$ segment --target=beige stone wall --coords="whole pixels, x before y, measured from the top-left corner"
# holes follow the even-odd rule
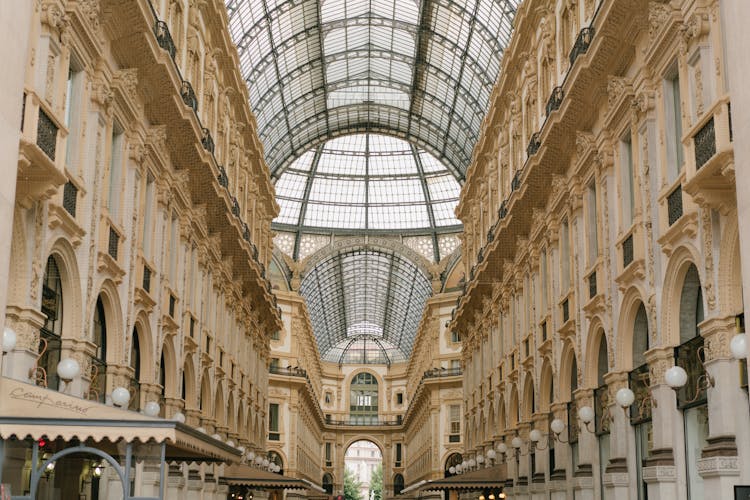
[[[703,1],[539,1],[524,1],[515,20],[516,31],[504,57],[502,69],[457,211],[465,226],[463,249],[468,282],[450,327],[462,332],[468,452],[479,454],[519,434],[524,441],[518,466],[510,459],[516,494],[533,496],[546,491],[561,497],[575,489],[583,498],[630,497],[645,476],[651,498],[686,498],[686,460],[707,493],[731,496],[731,485],[748,479],[738,465],[750,451],[743,441],[750,423],[747,411],[737,411],[736,402],[746,410],[747,392],[741,388],[737,363],[729,358],[728,343],[736,331],[734,316],[743,311],[733,152],[734,141],[749,131],[731,127],[731,96],[745,89],[728,90],[719,2]],[[686,458],[682,411],[676,410],[675,395],[665,384],[664,371],[675,363],[673,349],[692,336],[698,330],[705,344],[705,368],[716,383],[707,393],[708,444],[697,459]],[[528,454],[528,432],[535,427],[547,435],[549,418],[567,419],[566,404],[592,405],[593,389],[606,387],[604,408],[611,430],[608,457],[600,453],[596,438],[582,427],[575,466],[565,443],[555,447],[557,472],[548,470],[547,452],[538,452],[534,469]],[[645,323],[648,333],[646,390],[639,395],[652,416],[653,432],[646,445],[661,458],[640,468],[636,456],[635,429],[613,399],[617,390],[628,385],[628,374],[645,353],[633,350],[634,330]],[[703,320],[696,328],[697,292],[700,286]],[[729,446],[718,445],[719,436],[728,437]],[[601,341],[607,357],[599,363]]]
[[[188,424],[252,450],[264,447],[270,333],[281,328],[281,318],[264,272],[271,256],[270,221],[278,211],[247,97],[227,30],[225,7],[221,1],[105,2],[46,0],[33,2],[23,92],[15,115],[23,119],[18,147],[15,209],[2,224],[12,231],[6,324],[18,332],[18,346],[3,359],[2,375],[50,386],[55,378],[42,371],[40,332],[51,308],[58,310],[59,338],[46,351],[79,360],[82,374],[64,389],[77,396],[109,402],[112,389],[121,385],[131,390],[133,410],[150,401],[159,401],[164,418],[183,411]],[[106,352],[98,369],[94,319],[100,298],[106,324]],[[44,272],[51,257],[60,271],[61,295],[50,294]],[[136,378],[134,340],[137,331],[140,374]],[[166,28],[172,33],[177,52],[172,60]],[[182,18],[170,15],[180,8]]]

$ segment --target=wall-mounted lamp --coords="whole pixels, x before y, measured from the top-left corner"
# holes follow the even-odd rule
[[[550,428],[552,432],[551,437],[548,433],[546,444],[542,445],[539,444],[543,436],[542,432],[540,430],[536,429],[531,430],[529,434],[529,438],[535,450],[544,450],[548,448],[550,444],[550,437],[553,441],[557,441],[562,443],[566,443],[569,441],[561,439],[560,435],[566,427],[563,421],[559,419],[554,419],[550,424]]]
[[[704,347],[700,346],[696,351],[696,356],[703,370],[703,374],[699,375],[696,381],[696,391],[694,396],[689,400],[684,403],[689,404],[697,401],[702,392],[714,387],[715,385],[715,380],[713,376],[707,372],[703,359]],[[665,381],[673,390],[678,390],[686,385],[689,377],[687,371],[682,367],[678,365],[674,365],[665,372]],[[741,345],[738,345],[739,352]]]
[[[590,426],[591,422],[592,423],[595,416],[595,413],[593,408],[589,406],[582,406],[578,411],[578,417],[585,427],[588,432],[594,432],[594,428],[593,430]]]
[[[730,342],[730,350],[734,358],[738,360],[746,359],[748,356],[748,349],[747,334],[743,333],[739,333],[734,336]]]
[[[17,335],[15,331],[6,326],[3,332],[2,345],[2,354],[4,355],[14,350],[17,342]]]

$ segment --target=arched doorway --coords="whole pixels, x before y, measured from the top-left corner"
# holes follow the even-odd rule
[[[344,488],[345,500],[381,500],[384,496],[383,479],[383,456],[379,447],[370,440],[358,440],[349,445],[345,453]]]
[[[325,473],[322,478],[322,486],[326,493],[326,494],[331,495],[333,494],[334,481],[333,476],[329,473]]]

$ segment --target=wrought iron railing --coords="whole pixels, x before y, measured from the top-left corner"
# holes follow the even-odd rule
[[[202,134],[201,143],[204,149],[214,154],[215,145],[210,132],[208,128],[204,127],[202,129]]]
[[[693,138],[695,153],[694,151],[696,168],[699,169],[713,157],[716,153],[716,138],[714,120],[713,115],[704,126],[699,130],[698,130]]]
[[[648,364],[644,364],[629,372],[628,377],[629,387],[633,392],[635,396],[635,400],[630,407],[630,422],[635,425],[651,420],[652,416],[652,400],[650,388],[650,381],[649,368]]]
[[[108,245],[108,253],[114,260],[118,260],[119,241],[120,235],[110,226],[109,230]]]
[[[592,41],[595,31],[594,27],[586,27],[580,31],[569,55],[570,64],[573,65],[577,59],[579,55],[586,53]]]
[[[174,60],[176,56],[176,45],[175,45],[168,27],[164,21],[156,21],[154,28],[154,32],[158,43],[161,48],[167,51],[172,59]]]
[[[305,369],[298,367],[282,367],[271,365],[269,367],[269,373],[273,374],[289,376],[302,377],[307,378],[307,373]]]
[[[183,102],[188,106],[193,109],[194,112],[197,112],[198,104],[197,98],[190,82],[183,79],[180,92]]]
[[[37,135],[36,142],[38,147],[53,161],[55,160],[58,129],[57,125],[54,122],[40,106],[39,111],[39,116],[37,128]]]
[[[622,248],[623,268],[626,268],[629,264],[633,262],[634,258],[633,237],[632,233],[622,242]]]
[[[324,422],[328,425],[343,426],[354,426],[358,427],[367,426],[399,426],[403,424],[403,418],[392,420],[382,420],[376,417],[351,417],[347,419],[336,419],[326,418]]]
[[[707,392],[708,384],[704,383],[706,375],[704,364],[705,359],[704,348],[704,338],[697,334],[694,338],[676,347],[674,353],[676,365],[682,367],[687,373],[687,383],[682,387],[677,390],[677,404],[679,408],[684,408],[701,405],[707,403]]]
[[[514,175],[511,181],[511,190],[514,191],[519,189],[521,183],[520,179],[521,175],[521,171],[517,170]]]
[[[595,433],[598,435],[607,434],[610,432],[610,424],[611,422],[609,404],[609,390],[607,385],[602,385],[594,390],[595,429]]]
[[[563,100],[564,94],[563,88],[560,86],[558,86],[553,89],[546,106],[546,115],[548,116],[554,111],[558,109],[561,105]]]
[[[527,155],[530,157],[537,153],[541,145],[539,132],[535,132],[531,137],[529,143],[527,147]]]
[[[501,220],[505,218],[507,214],[507,202],[505,199],[501,204],[501,205],[498,211],[498,216]]]
[[[596,296],[598,292],[597,285],[597,275],[596,271],[592,271],[592,273],[588,276],[588,280],[589,296],[590,299]]]
[[[458,376],[462,375],[462,368],[436,368],[438,367],[425,371],[422,378],[424,379],[449,377]]]
[[[78,189],[75,185],[68,181],[63,188],[63,207],[72,217],[76,217],[77,199]]]
[[[667,197],[668,226],[671,226],[683,216],[683,208],[682,191],[681,186],[677,186]]]
[[[569,299],[567,298],[562,302],[561,306],[562,314],[562,319],[563,323],[567,322],[570,318],[569,303]]]
[[[169,315],[170,317],[174,318],[175,314],[176,304],[176,299],[174,295],[170,293],[169,299],[169,303],[168,307]]]
[[[218,180],[220,185],[225,188],[228,188],[228,176],[227,176],[225,168],[220,165],[218,166],[219,170]]]
[[[238,201],[236,197],[232,197],[232,213],[235,217],[239,217],[240,215],[240,207]]]
[[[576,400],[572,400],[567,403],[568,436],[568,441],[570,444],[574,444],[578,442],[579,433],[577,412],[578,412]]]

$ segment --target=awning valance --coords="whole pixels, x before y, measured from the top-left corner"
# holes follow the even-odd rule
[[[211,461],[231,463],[241,460],[241,451],[188,426],[171,420],[151,417],[135,412],[109,406],[8,378],[2,377],[0,383],[0,438],[32,439],[37,440],[41,438],[101,442],[105,440],[114,443],[120,442],[160,443],[166,442],[166,459],[178,461]]]
[[[236,485],[247,486],[252,488],[275,489],[309,490],[323,491],[321,488],[306,480],[288,477],[245,465],[233,465],[226,468],[222,477],[231,485]]]

